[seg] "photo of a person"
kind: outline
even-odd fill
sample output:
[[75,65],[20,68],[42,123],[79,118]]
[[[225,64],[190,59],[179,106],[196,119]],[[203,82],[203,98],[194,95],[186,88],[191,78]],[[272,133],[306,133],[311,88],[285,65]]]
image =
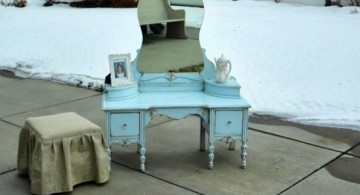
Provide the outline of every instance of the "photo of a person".
[[111,86],[116,87],[120,87],[125,86],[132,85],[134,84],[133,80],[132,69],[131,65],[130,60],[131,59],[130,54],[110,54],[109,57],[110,78],[110,82]]
[[115,78],[126,78],[126,74],[125,63],[123,62],[115,62],[114,65]]

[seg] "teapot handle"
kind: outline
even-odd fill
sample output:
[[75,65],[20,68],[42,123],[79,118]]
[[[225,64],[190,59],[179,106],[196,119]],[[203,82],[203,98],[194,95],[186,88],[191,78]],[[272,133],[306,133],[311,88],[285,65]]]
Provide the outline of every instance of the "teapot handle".
[[226,76],[227,79],[230,73],[232,68],[231,62],[232,61],[228,60],[229,65],[229,69],[228,72]]

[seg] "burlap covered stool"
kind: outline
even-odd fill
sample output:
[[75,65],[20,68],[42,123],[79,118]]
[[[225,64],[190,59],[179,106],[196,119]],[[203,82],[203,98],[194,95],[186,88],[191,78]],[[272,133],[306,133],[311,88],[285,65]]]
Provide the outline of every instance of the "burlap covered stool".
[[37,194],[45,194],[61,192],[68,192],[73,190],[73,186],[82,182],[93,181],[100,183],[106,182],[109,178],[109,161],[101,128],[75,113],[74,112],[38,117],[32,117],[27,119],[20,133],[19,140],[17,167],[18,173],[28,174],[31,181],[31,192]]

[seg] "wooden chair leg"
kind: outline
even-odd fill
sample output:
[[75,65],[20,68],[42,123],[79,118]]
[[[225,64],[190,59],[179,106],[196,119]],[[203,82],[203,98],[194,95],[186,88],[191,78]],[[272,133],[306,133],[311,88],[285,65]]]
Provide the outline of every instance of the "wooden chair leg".
[[166,37],[169,38],[187,39],[186,31],[185,26],[185,22],[183,21],[179,21],[181,22],[171,22],[167,23],[166,30]]

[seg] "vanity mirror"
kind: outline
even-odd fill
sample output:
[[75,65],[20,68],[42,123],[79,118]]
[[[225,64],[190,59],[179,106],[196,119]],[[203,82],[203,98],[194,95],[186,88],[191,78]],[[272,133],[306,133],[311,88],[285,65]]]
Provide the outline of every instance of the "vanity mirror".
[[[203,7],[198,4],[195,6],[178,6],[178,4],[173,5],[166,0],[143,0],[138,2],[138,17],[143,33],[143,42],[138,56],[137,65],[138,71],[142,73],[157,73],[180,72],[200,72],[203,68],[203,59],[199,39],[199,34],[204,12]],[[186,26],[187,23],[192,23],[192,27]],[[191,19],[193,21],[187,21]]]

